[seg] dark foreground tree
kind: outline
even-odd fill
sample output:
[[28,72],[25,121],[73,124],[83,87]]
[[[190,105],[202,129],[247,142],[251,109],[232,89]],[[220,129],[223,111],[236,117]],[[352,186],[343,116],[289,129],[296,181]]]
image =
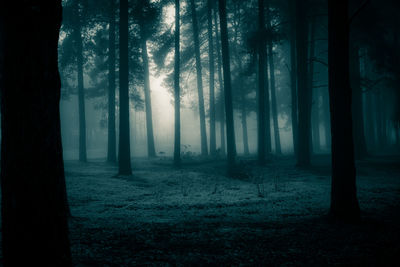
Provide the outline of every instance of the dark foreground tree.
[[215,105],[215,70],[214,49],[214,45],[213,30],[212,11],[214,7],[214,0],[208,0],[207,5],[207,11],[208,33],[209,57],[209,70],[210,74],[209,81],[209,91],[210,95],[209,97],[210,129],[210,154],[215,156],[216,150],[216,117],[215,112],[216,114]]
[[332,178],[330,214],[334,217],[347,220],[351,220],[359,218],[360,214],[359,206],[356,194],[356,172],[354,160],[353,127],[352,129],[352,92],[350,87],[349,64],[350,55],[349,42],[348,1],[329,0],[329,88],[331,119],[332,147]]
[[129,41],[128,18],[128,0],[120,0],[120,28],[119,32],[120,36],[120,59],[119,78],[120,88],[119,86],[120,94],[120,102],[119,145],[119,175],[132,175],[130,152],[130,139],[129,116],[129,56],[128,47]]
[[181,162],[181,156],[180,158],[181,150],[181,140],[180,134],[181,136],[180,128],[180,0],[175,0],[175,54],[174,77],[174,100],[175,116],[174,151],[174,165],[179,166]]
[[2,231],[2,246],[5,266],[71,266],[67,219],[68,213],[61,140],[59,103],[61,86],[58,68],[58,40],[62,13],[61,0],[44,1],[29,1],[17,2],[9,1],[7,7],[3,5],[0,12],[1,35],[4,41],[1,48],[4,70],[0,75],[3,79],[1,85],[2,140],[1,153]]
[[219,15],[220,19],[221,39],[222,56],[223,68],[223,76],[225,100],[226,125],[227,139],[227,148],[228,168],[228,172],[231,172],[234,168],[235,164],[236,152],[234,125],[233,113],[232,96],[231,76],[230,65],[228,34],[227,24],[226,5],[226,0],[219,0]]

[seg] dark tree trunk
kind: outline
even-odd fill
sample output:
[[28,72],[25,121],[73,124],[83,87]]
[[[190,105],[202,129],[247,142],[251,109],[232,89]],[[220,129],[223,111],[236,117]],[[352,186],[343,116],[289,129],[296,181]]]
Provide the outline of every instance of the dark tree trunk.
[[296,5],[295,0],[290,0],[290,11],[291,15],[290,26],[290,48],[291,66],[290,70],[291,88],[291,108],[292,130],[293,144],[294,154],[297,155],[298,147],[298,107],[297,84],[297,79],[296,72],[297,68],[296,55],[296,16],[295,7]]
[[108,60],[109,70],[108,107],[108,144],[107,161],[113,163],[117,162],[116,151],[116,136],[115,113],[115,59],[116,50],[115,45],[115,2],[116,1],[112,0],[110,4],[110,11],[109,34],[109,56]]
[[119,49],[120,56],[119,81],[120,85],[119,87],[120,109],[119,136],[119,175],[131,175],[132,173],[130,151],[130,137],[129,114],[129,54],[128,50],[129,42],[128,17],[128,0],[120,0],[120,27],[119,32],[120,36]]
[[322,101],[323,105],[322,108],[323,116],[322,114],[323,119],[324,131],[325,135],[326,147],[329,151],[331,148],[331,131],[330,120],[329,101],[329,96],[328,92],[323,92],[322,97]]
[[71,266],[71,255],[69,245],[67,217],[68,209],[62,152],[59,105],[61,84],[58,69],[58,40],[62,17],[61,1],[14,2],[10,1],[8,5],[1,8],[0,13],[1,36],[4,37],[1,49],[4,67],[1,84],[1,121],[2,127],[1,166],[2,242],[4,266]]
[[210,72],[209,84],[210,100],[209,98],[210,106],[210,154],[215,156],[216,150],[216,132],[215,97],[215,62],[214,57],[213,30],[212,11],[214,7],[213,6],[214,0],[208,0],[207,14],[208,26],[208,33],[209,55],[209,74]]
[[220,141],[221,145],[220,149],[223,156],[226,154],[225,127],[225,107],[224,94],[223,85],[222,68],[222,64],[220,38],[218,28],[217,11],[215,8],[214,13],[215,34],[216,36],[216,45],[218,69],[218,79],[220,91],[219,93],[220,101],[219,109],[220,113]]
[[245,97],[243,93],[242,92],[241,98],[242,96],[241,114],[242,127],[243,141],[243,146],[245,156],[250,154],[249,149],[248,135],[247,118],[247,113],[245,101]]
[[266,159],[267,140],[270,140],[270,132],[266,130],[269,126],[269,98],[268,89],[266,89],[266,73],[265,69],[266,65],[265,40],[264,34],[265,30],[264,5],[264,0],[258,0],[258,10],[259,14],[258,19],[258,27],[260,39],[258,49],[258,60],[259,58],[258,67],[258,160],[260,164],[264,164]]
[[[276,93],[275,70],[275,66],[273,54],[273,45],[272,38],[267,39],[268,52],[268,56],[270,75],[271,100],[272,110],[272,114],[274,130],[275,149],[275,153],[278,155],[282,154],[281,147],[280,134],[279,130],[278,113]],[[267,2],[267,26],[270,32],[272,30],[271,19],[272,19],[269,8],[269,2]]]
[[311,123],[311,89],[308,85],[308,70],[307,72],[308,64],[307,45],[308,41],[307,34],[308,36],[307,21],[307,6],[308,1],[304,0],[305,1],[297,1],[296,6],[296,32],[297,40],[296,44],[297,60],[297,77],[298,99],[298,143],[297,166],[302,167],[307,167],[311,164],[310,159]]
[[79,118],[79,160],[83,162],[87,162],[86,139],[86,122],[85,101],[84,86],[83,63],[83,48],[81,32],[81,21],[82,19],[79,13],[79,8],[77,5],[76,10],[76,15],[77,23],[75,27],[75,36],[77,51],[77,69],[78,91],[78,96]]
[[367,154],[366,141],[365,139],[364,126],[363,103],[362,98],[361,77],[360,64],[359,49],[357,46],[353,45],[350,52],[351,81],[352,93],[352,101],[353,123],[354,136],[355,152],[355,158],[360,159],[364,158]]
[[313,15],[310,24],[310,41],[309,72],[309,79],[310,101],[312,104],[312,110],[313,108],[311,126],[312,124],[312,141],[310,144],[310,150],[319,150],[320,146],[320,118],[319,113],[320,115],[319,100],[319,89],[314,87],[314,69],[315,65],[314,61],[315,53],[316,18],[316,15]]
[[366,112],[366,136],[368,139],[368,144],[369,148],[375,148],[376,144],[376,133],[375,135],[376,129],[374,117],[373,93],[369,91],[369,92],[366,93],[366,108],[365,106]]
[[179,167],[181,163],[181,140],[180,117],[180,0],[175,0],[175,55],[174,78],[174,96],[175,104],[174,102],[175,108],[175,119],[174,148],[174,165]]
[[201,152],[202,156],[207,156],[208,154],[207,135],[206,130],[205,115],[204,100],[203,89],[202,74],[201,55],[200,51],[199,32],[197,16],[196,12],[196,8],[194,0],[190,0],[191,13],[193,29],[194,48],[195,52],[196,66],[197,77],[198,97],[199,113],[200,123],[201,145]]
[[141,41],[143,66],[144,72],[144,87],[145,99],[146,121],[147,143],[148,157],[156,157],[153,129],[152,112],[151,100],[150,77],[149,66],[149,62],[147,48],[147,43],[144,31],[145,26],[141,25],[142,36]]
[[329,86],[330,99],[331,121],[332,143],[332,178],[330,214],[336,218],[347,220],[359,219],[360,211],[356,193],[356,171],[354,159],[354,152],[351,103],[352,105],[352,98],[350,86],[349,67],[349,36],[348,1],[329,0]]
[[226,0],[219,0],[219,11],[221,34],[222,54],[224,83],[225,105],[226,120],[227,134],[227,145],[228,171],[231,175],[235,166],[236,150],[234,124],[233,114],[232,95],[231,79],[230,60],[227,23],[226,6]]

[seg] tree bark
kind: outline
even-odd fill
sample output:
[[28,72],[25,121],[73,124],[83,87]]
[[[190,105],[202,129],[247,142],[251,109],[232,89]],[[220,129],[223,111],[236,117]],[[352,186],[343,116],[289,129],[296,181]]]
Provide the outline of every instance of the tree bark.
[[130,113],[129,104],[129,54],[128,50],[129,44],[128,15],[128,0],[120,0],[120,27],[119,32],[120,36],[119,49],[120,56],[119,81],[120,85],[119,87],[120,109],[119,136],[119,174],[122,175],[132,175],[130,148],[130,132],[129,111]]
[[69,244],[67,219],[69,212],[67,200],[62,151],[59,104],[61,84],[58,68],[58,41],[62,17],[62,8],[61,1],[14,2],[10,1],[8,5],[1,7],[0,14],[1,36],[4,37],[0,51],[4,66],[1,75],[1,118],[2,130],[1,159],[2,243],[4,266],[71,266],[71,255]]
[[226,0],[219,0],[219,14],[220,20],[222,52],[223,69],[224,83],[225,105],[226,120],[227,134],[227,143],[228,173],[232,174],[232,172],[235,166],[236,154],[235,134],[234,129],[233,109],[232,100],[231,72],[230,67],[230,57],[229,48],[227,23],[226,6]]
[[179,167],[181,163],[181,141],[180,118],[180,0],[175,0],[175,55],[174,78],[174,97],[175,101],[174,105],[175,109],[175,121],[174,146],[174,166]]
[[307,23],[307,5],[308,1],[305,0],[296,2],[296,22],[297,26],[296,31],[297,40],[296,44],[297,60],[297,77],[298,99],[298,143],[297,166],[302,167],[308,167],[311,162],[310,147],[311,135],[311,93],[308,84],[308,73],[307,69],[308,65],[307,46],[308,41],[307,34],[308,36]]
[[329,12],[329,85],[332,141],[332,178],[330,214],[336,218],[347,220],[353,220],[358,219],[360,215],[360,211],[356,193],[356,171],[354,159],[354,150],[352,120],[352,98],[350,85],[349,66],[349,37],[348,0],[344,1],[328,0]]
[[[275,152],[278,156],[282,154],[281,147],[280,134],[279,130],[278,111],[276,93],[275,70],[275,66],[273,54],[273,43],[271,37],[267,39],[268,53],[269,68],[270,72],[271,96],[272,114],[274,130]],[[270,33],[272,33],[271,16],[269,8],[269,2],[267,2],[267,26]]]
[[198,97],[199,113],[200,123],[201,145],[201,152],[202,156],[207,156],[208,154],[207,136],[206,129],[205,116],[204,99],[203,90],[202,73],[201,54],[200,50],[199,33],[198,23],[195,4],[194,0],[190,0],[191,13],[193,30],[193,34],[195,54],[196,64],[197,79]]
[[116,52],[115,43],[115,0],[110,0],[110,11],[109,34],[109,59],[108,57],[109,73],[108,104],[108,144],[107,161],[113,163],[117,162],[116,151],[116,136],[115,113],[115,56]]

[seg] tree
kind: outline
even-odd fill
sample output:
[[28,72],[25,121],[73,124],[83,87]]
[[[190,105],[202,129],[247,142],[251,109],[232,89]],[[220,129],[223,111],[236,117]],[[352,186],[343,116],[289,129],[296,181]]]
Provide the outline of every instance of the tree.
[[291,65],[290,69],[291,91],[291,113],[292,127],[293,145],[294,153],[297,157],[298,149],[298,105],[297,82],[297,77],[296,72],[297,68],[296,49],[296,0],[289,0],[289,12],[291,16],[290,21],[290,53]]
[[210,105],[210,154],[215,156],[216,150],[216,117],[215,112],[216,114],[215,107],[215,70],[214,49],[214,45],[213,30],[212,11],[214,7],[213,4],[213,0],[208,0],[207,5],[207,11],[208,33],[209,57],[209,70],[210,74],[209,83],[209,89],[210,95],[209,99]]
[[79,118],[79,160],[83,162],[87,162],[86,139],[86,123],[85,100],[84,75],[83,70],[83,66],[84,62],[83,57],[83,47],[82,34],[81,30],[83,18],[84,14],[81,14],[83,9],[80,4],[79,1],[75,0],[74,8],[75,14],[74,36],[76,45],[77,53],[77,69],[78,91],[78,96]]
[[344,1],[329,0],[328,4],[329,22],[329,88],[331,119],[332,147],[332,174],[330,214],[337,218],[348,220],[358,219],[360,215],[360,211],[356,193],[356,171],[354,159],[354,150],[352,120],[352,98],[350,85],[349,62],[349,24],[348,7],[349,1],[343,0]]
[[298,101],[298,141],[297,162],[297,166],[302,167],[308,167],[311,162],[310,146],[311,136],[311,96],[310,89],[308,85],[308,73],[307,69],[308,65],[307,46],[308,41],[307,34],[308,36],[307,24],[307,5],[308,1],[296,1],[296,34],[297,70],[297,79]]
[[265,84],[266,79],[265,74],[266,61],[265,44],[265,40],[264,36],[265,30],[264,5],[264,0],[258,0],[258,26],[260,37],[258,49],[258,56],[259,60],[258,65],[258,127],[258,160],[260,164],[265,164],[267,146],[266,144],[270,138],[270,131],[266,131],[269,129],[269,94]]
[[225,101],[225,105],[227,136],[227,148],[228,168],[228,172],[232,172],[235,165],[236,151],[235,137],[234,126],[233,111],[232,100],[232,94],[231,77],[229,51],[228,32],[227,25],[226,4],[226,0],[219,0],[219,15],[220,19],[221,39],[222,56],[223,66],[224,87]]
[[115,62],[115,56],[116,52],[115,43],[115,1],[111,0],[110,2],[109,33],[109,55],[108,59],[109,71],[108,75],[109,79],[108,90],[108,143],[107,158],[108,162],[114,163],[117,161],[116,156],[116,136],[115,113]]
[[271,36],[272,36],[272,25],[271,21],[272,19],[269,4],[267,1],[267,22],[268,32],[270,36],[267,40],[268,54],[268,58],[270,74],[271,101],[272,109],[272,114],[274,129],[275,151],[278,156],[282,153],[281,150],[280,138],[278,118],[278,114],[276,94],[275,70],[273,50],[273,44]]
[[203,156],[207,156],[208,152],[207,138],[206,129],[205,117],[204,98],[203,92],[202,71],[199,35],[199,29],[196,11],[196,6],[194,0],[190,0],[191,15],[192,19],[193,33],[194,46],[196,63],[198,98],[199,112],[200,123],[201,145],[201,153]]
[[175,121],[174,146],[174,165],[179,167],[181,163],[181,138],[180,115],[180,0],[175,0],[175,53],[174,76],[174,95]]
[[129,115],[129,54],[128,50],[129,42],[128,17],[128,0],[120,0],[120,26],[119,32],[120,36],[119,49],[120,56],[119,79],[120,86],[119,87],[120,107],[119,138],[119,175],[132,175],[130,151],[130,138]]
[[5,266],[71,266],[71,255],[69,246],[67,216],[68,209],[62,153],[59,104],[61,83],[58,68],[58,41],[62,16],[61,1],[10,2],[0,10],[1,37],[4,37],[1,51],[4,67],[2,71],[1,98],[2,132],[1,161],[2,220],[2,246]]

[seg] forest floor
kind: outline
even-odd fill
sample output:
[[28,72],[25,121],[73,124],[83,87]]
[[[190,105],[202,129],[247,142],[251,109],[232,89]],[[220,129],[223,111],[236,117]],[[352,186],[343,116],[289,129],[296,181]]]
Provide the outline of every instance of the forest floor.
[[179,170],[171,167],[171,159],[133,159],[133,176],[126,177],[116,176],[117,167],[98,161],[85,164],[72,161],[66,161],[66,178],[72,217],[70,221],[70,232],[74,266],[136,266],[141,265],[170,266],[200,266],[207,265],[230,266],[328,266],[400,266],[400,157],[389,156],[371,158],[358,162],[358,194],[362,215],[362,222],[351,224],[334,222],[327,217],[330,195],[330,169],[328,156],[321,156],[314,160],[314,168],[296,170],[294,160],[289,158],[272,159],[265,167],[258,167],[252,159],[240,159],[240,175],[232,179],[225,176],[225,163],[221,160],[187,160]]

